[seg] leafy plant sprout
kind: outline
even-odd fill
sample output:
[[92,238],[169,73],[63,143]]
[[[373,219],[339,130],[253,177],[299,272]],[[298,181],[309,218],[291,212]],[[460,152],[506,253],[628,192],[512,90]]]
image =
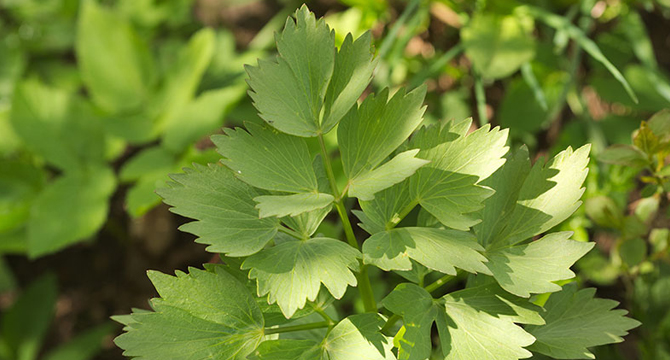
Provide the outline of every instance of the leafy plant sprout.
[[[139,359],[344,359],[523,359],[538,354],[558,359],[594,359],[588,348],[619,341],[639,323],[618,310],[614,301],[594,298],[595,289],[577,289],[570,267],[593,247],[593,243],[570,240],[571,232],[549,232],[580,207],[590,146],[565,150],[547,162],[539,161],[532,167],[525,147],[509,152],[507,131],[485,125],[468,135],[471,120],[423,126],[425,85],[409,91],[384,89],[357,102],[371,80],[376,63],[369,32],[354,40],[350,33],[336,50],[333,31],[304,6],[288,19],[283,32],[276,37],[278,57],[247,67],[251,97],[264,123],[253,122],[211,137],[223,159],[220,164],[196,165],[172,176],[173,183],[158,192],[176,213],[196,220],[180,228],[197,236],[210,252],[221,254],[223,264],[210,264],[171,276],[150,270],[148,275],[161,297],[151,301],[152,311],[139,310],[114,318],[125,325],[125,332],[115,340],[126,356]],[[349,287],[356,287],[363,310],[349,315],[333,304],[342,299]],[[404,281],[376,288],[371,285],[370,268],[400,275]],[[339,217],[345,242],[337,233],[325,231],[321,224],[333,208]],[[468,276],[465,288],[436,297],[458,275]],[[348,212],[355,214],[367,236],[357,237]],[[333,130],[337,135],[337,153],[329,151],[326,136]],[[361,210],[350,210],[355,197]]]

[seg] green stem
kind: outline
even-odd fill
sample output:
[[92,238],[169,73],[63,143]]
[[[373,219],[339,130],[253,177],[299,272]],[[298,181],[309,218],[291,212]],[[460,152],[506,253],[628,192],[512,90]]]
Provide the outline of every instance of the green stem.
[[415,199],[402,209],[398,215],[392,219],[391,220],[390,222],[386,224],[386,229],[389,230],[393,229],[396,226],[419,204],[419,200]]
[[474,75],[474,85],[475,95],[480,126],[483,126],[488,123],[488,120],[486,108],[486,100],[484,88],[482,78],[475,70]]
[[274,328],[264,328],[264,334],[267,335],[282,333],[308,330],[312,329],[323,328],[331,326],[330,322],[325,321],[321,322],[312,323],[289,326],[280,327]]
[[324,311],[324,310],[319,307],[314,306],[313,308],[315,312],[319,314],[322,318],[332,326],[337,323]]
[[441,287],[443,285],[447,283],[455,277],[451,275],[444,275],[444,276],[440,278],[434,282],[430,284],[423,288],[428,292],[431,293],[435,291]]
[[305,240],[305,237],[297,232],[293,230],[283,226],[278,227],[278,231],[282,232],[291,236],[297,239],[301,240]]
[[[339,194],[329,155],[326,149],[322,134],[319,134],[318,138],[328,177],[334,196],[337,196],[335,203],[336,208],[342,223],[347,241],[352,247],[360,251],[360,247],[356,238],[345,207],[342,201],[344,194]],[[366,312],[377,312],[377,305],[371,285],[367,270],[367,266],[360,261],[360,270],[356,274],[359,292],[363,301]]]
[[386,334],[391,330],[396,323],[402,319],[401,315],[394,314],[388,318],[386,322],[383,326],[380,331],[381,333]]

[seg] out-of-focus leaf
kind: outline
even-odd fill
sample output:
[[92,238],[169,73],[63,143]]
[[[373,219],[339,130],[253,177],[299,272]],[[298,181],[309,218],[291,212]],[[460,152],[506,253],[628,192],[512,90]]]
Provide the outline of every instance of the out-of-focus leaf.
[[622,211],[611,198],[604,196],[598,196],[586,200],[585,207],[586,214],[595,222],[599,225],[616,229],[622,226],[623,222],[623,213]]
[[114,327],[110,324],[104,324],[94,328],[86,329],[82,334],[78,335],[73,339],[50,352],[43,358],[46,360],[88,360],[93,358],[101,349],[105,338],[113,333]]
[[77,172],[65,174],[49,184],[39,195],[33,204],[28,224],[28,253],[33,258],[52,253],[76,242],[81,241],[95,234],[107,219],[108,209],[108,200],[116,186],[116,179],[112,170],[106,167],[94,167]]
[[7,311],[3,315],[0,331],[0,342],[4,342],[9,349],[13,359],[28,360],[36,360],[44,338],[55,311],[57,288],[56,278],[51,275],[45,275],[30,285]]
[[23,225],[29,216],[31,206],[33,201],[45,183],[45,175],[43,171],[27,163],[18,161],[4,160],[0,159],[0,234],[13,230]]
[[138,36],[129,21],[123,17],[117,12],[104,8],[95,1],[84,1],[82,5],[77,32],[76,49],[77,59],[82,73],[82,77],[96,104],[109,112],[116,113],[136,109],[144,103],[150,94],[154,79],[153,62],[149,49]]
[[506,77],[515,72],[525,63],[532,59],[535,54],[535,41],[532,33],[534,25],[531,18],[518,15],[502,16],[494,14],[477,13],[460,32],[466,55],[472,60],[474,65],[483,77],[495,79]]
[[606,163],[637,167],[643,167],[650,164],[648,156],[638,148],[630,145],[616,144],[609,147],[598,156],[598,160]]

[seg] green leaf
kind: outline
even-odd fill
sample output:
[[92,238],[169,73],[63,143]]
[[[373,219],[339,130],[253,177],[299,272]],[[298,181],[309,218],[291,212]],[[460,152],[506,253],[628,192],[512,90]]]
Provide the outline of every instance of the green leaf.
[[87,1],[82,4],[78,25],[76,44],[76,53],[83,80],[95,103],[109,112],[117,113],[138,108],[149,97],[154,78],[154,65],[149,49],[140,39],[129,21],[116,12],[103,8],[94,1]]
[[351,110],[342,120],[338,128],[338,139],[345,176],[352,182],[365,175],[374,169],[402,144],[423,120],[422,116],[425,110],[423,103],[426,87],[422,86],[406,94],[404,89],[399,90],[393,97],[389,99],[389,90],[385,89],[378,95],[369,95],[359,107]]
[[51,275],[46,275],[33,282],[3,315],[0,334],[0,344],[4,343],[10,350],[12,358],[24,360],[33,360],[37,359],[43,340],[54,315],[57,295],[57,287],[56,278]]
[[[427,134],[421,139],[411,142],[410,146],[418,146],[423,149],[418,156],[431,162],[417,171],[415,175],[410,179],[410,197],[417,200],[422,207],[436,217],[446,226],[460,230],[467,230],[480,221],[475,212],[483,207],[483,201],[494,193],[491,189],[479,185],[478,182],[488,177],[505,163],[504,154],[509,150],[505,145],[508,132],[497,128],[489,131],[491,126],[487,125],[466,136],[461,136],[452,141],[445,142],[433,147],[429,138],[439,136]],[[426,130],[427,133],[441,131],[436,127]]]
[[[491,202],[485,205],[497,209],[497,214],[489,213],[490,223],[481,225],[491,236],[488,246],[491,250],[502,247],[513,245],[550,229],[570,216],[581,204],[580,199],[584,191],[582,184],[587,174],[588,155],[590,148],[588,144],[574,151],[569,148],[558,154],[546,164],[541,160],[536,163],[522,182],[522,178],[511,174],[497,178],[495,182],[486,183],[495,190],[502,192],[499,197],[491,197]],[[520,158],[515,166],[527,167],[529,160]],[[514,195],[518,190],[518,196]]]
[[385,321],[379,314],[358,314],[349,317],[339,322],[321,343],[310,340],[274,340],[264,341],[249,359],[256,360],[349,360],[353,359],[370,360],[396,360],[391,350],[393,346],[392,342],[382,334],[379,331]]
[[598,160],[606,163],[636,167],[644,167],[650,163],[646,154],[636,147],[624,144],[616,144],[607,148],[598,156]]
[[63,170],[76,170],[87,164],[103,162],[104,157],[104,138],[100,119],[95,116],[91,106],[79,98],[69,94],[63,90],[50,88],[35,80],[29,80],[18,85],[12,101],[11,123],[14,129],[29,149],[41,156],[49,163]]
[[412,205],[412,200],[409,195],[409,181],[407,180],[390,187],[375,194],[374,200],[366,201],[360,201],[361,211],[353,210],[352,212],[363,222],[358,225],[370,234],[381,232],[391,228],[398,224],[402,219],[399,218],[400,212],[408,206]]
[[283,32],[277,36],[277,48],[279,55],[275,61],[259,60],[257,67],[246,66],[249,76],[250,96],[259,112],[260,117],[280,131],[297,136],[312,137],[322,132],[319,116],[335,63],[334,34],[322,19],[317,20],[307,7],[303,6],[294,14],[295,20],[291,18],[287,19]]
[[670,109],[664,109],[654,114],[647,122],[648,127],[652,130],[655,135],[664,141],[670,141]]
[[[471,293],[469,289],[461,291],[449,294],[442,298],[446,311],[446,318],[438,317],[436,326],[443,332],[440,336],[446,360],[474,359],[483,360],[515,360],[532,357],[531,353],[523,348],[534,343],[535,338],[514,323],[523,323],[528,322],[516,312],[514,307],[504,304],[500,304],[500,298],[493,296],[489,296],[482,299],[478,293]],[[486,310],[494,303],[496,311]],[[506,308],[504,313],[498,312],[500,307]]]
[[549,234],[538,240],[528,244],[498,249],[487,253],[488,263],[486,264],[501,287],[513,294],[522,297],[529,297],[532,292],[536,294],[560,291],[561,287],[553,282],[574,278],[575,274],[569,269],[575,262],[591,250],[596,243],[587,243],[570,240],[571,232],[558,232]]
[[161,297],[151,301],[153,312],[141,311],[133,313],[131,321],[126,324],[125,333],[115,339],[115,343],[125,351],[123,355],[141,360],[158,358],[192,360],[208,358],[242,360],[255,349],[262,340],[264,323],[262,314],[260,309],[247,289],[220,266],[214,266],[208,271],[191,268],[189,274],[178,271],[175,277],[152,271],[147,274]]
[[436,321],[440,307],[426,290],[416,285],[407,283],[402,283],[395,288],[387,297],[382,300],[383,306],[394,313],[401,316],[403,320],[404,332],[400,338],[396,337],[396,341],[399,341],[398,352],[398,360],[424,360],[430,357],[432,352],[431,331],[432,324]]
[[624,341],[621,337],[627,335],[629,330],[641,325],[638,321],[625,317],[627,310],[611,310],[619,304],[612,300],[594,298],[596,289],[590,288],[577,291],[575,283],[564,286],[563,290],[552,295],[545,305],[545,311],[542,315],[547,324],[539,326],[527,326],[526,330],[538,339],[529,349],[536,352],[550,356],[557,359],[595,359],[595,357],[587,348]]
[[402,181],[415,173],[416,170],[429,162],[429,161],[421,159],[415,157],[420,149],[415,149],[400,153],[390,160],[372,171],[364,173],[350,181],[348,192],[349,196],[355,197],[361,200],[373,200],[374,194]]
[[78,335],[73,339],[63,345],[61,345],[54,350],[45,355],[44,360],[88,360],[94,357],[101,349],[105,338],[113,333],[114,327],[110,324],[103,324],[91,329],[85,330],[83,334]]
[[204,28],[193,35],[184,48],[178,53],[176,63],[166,71],[166,76],[164,80],[164,84],[156,100],[161,111],[161,115],[158,120],[158,126],[162,128],[166,126],[174,126],[183,124],[183,118],[179,116],[181,111],[192,99],[197,88],[200,83],[201,78],[210,62],[214,51],[215,43],[215,35],[213,30],[209,28]]
[[276,195],[260,196],[253,198],[257,203],[256,207],[260,212],[260,217],[263,218],[274,216],[282,217],[287,216],[296,216],[303,213],[321,209],[331,204],[334,199],[333,195],[321,193],[301,193],[290,195]]
[[634,133],[633,138],[633,144],[643,152],[650,156],[654,156],[658,150],[660,143],[660,139],[655,134],[649,127],[644,120],[641,124],[639,129]]
[[334,69],[324,101],[324,119],[322,125],[322,130],[325,134],[330,131],[354,105],[372,79],[373,72],[378,62],[378,58],[373,59],[374,54],[372,50],[372,37],[369,31],[354,41],[352,34],[347,34],[339,50],[335,55]]
[[205,92],[179,110],[175,116],[170,119],[175,119],[165,124],[165,130],[162,140],[161,145],[174,153],[178,154],[184,151],[188,147],[206,135],[212,133],[223,124],[225,115],[237,104],[244,94],[246,89],[240,86],[233,86]]
[[268,190],[296,193],[303,193],[318,192],[317,178],[313,169],[308,148],[304,140],[298,137],[284,134],[273,129],[250,123],[246,123],[248,132],[241,129],[231,130],[225,130],[226,135],[212,135],[212,141],[216,144],[218,151],[225,157],[223,163],[234,171],[237,177],[252,186]]
[[614,200],[606,196],[597,196],[586,200],[584,210],[585,208],[586,215],[598,225],[616,229],[622,226],[624,219],[624,213],[618,206]]
[[377,233],[366,240],[363,245],[364,261],[369,264],[373,264],[384,270],[410,270],[412,266],[410,259],[415,260],[430,269],[452,275],[456,275],[455,266],[472,273],[480,273],[490,274],[484,263],[487,259],[477,251],[483,251],[482,247],[477,243],[474,236],[466,232],[461,231],[430,228],[409,227],[395,229]]
[[0,256],[0,293],[2,293],[16,289],[16,281],[12,272],[4,257]]
[[307,300],[314,301],[322,283],[336,299],[340,299],[344,294],[348,286],[354,286],[358,283],[352,271],[358,271],[360,254],[357,250],[342,241],[326,238],[315,238],[304,241],[287,241],[253,255],[246,259],[242,265],[242,269],[250,269],[249,278],[257,280],[258,297],[268,294],[268,302],[278,304],[286,318],[290,318],[298,309],[302,309],[305,305]]
[[32,203],[43,187],[46,180],[46,175],[42,170],[24,162],[0,159],[0,235],[23,226],[29,217]]
[[28,251],[30,257],[34,258],[55,252],[65,247],[94,235],[106,221],[109,207],[108,201],[116,187],[116,180],[113,171],[106,167],[95,167],[77,172],[65,174],[46,186],[33,203],[28,224]]
[[248,256],[261,250],[276,235],[279,222],[276,218],[259,219],[258,212],[255,208],[256,204],[252,199],[258,195],[256,190],[234,177],[230,170],[220,165],[211,165],[207,166],[195,165],[193,169],[184,169],[185,173],[170,175],[175,182],[169,183],[169,187],[157,191],[167,204],[172,206],[171,211],[177,214],[198,220],[184,225],[180,229],[198,236],[197,243],[209,244],[207,251],[227,254],[229,256]]
[[497,79],[506,77],[517,71],[523,64],[533,59],[535,55],[535,40],[532,33],[534,26],[531,18],[517,15],[503,16],[495,14],[489,14],[476,13],[461,30],[461,36],[466,54],[473,63],[474,67],[486,78]]

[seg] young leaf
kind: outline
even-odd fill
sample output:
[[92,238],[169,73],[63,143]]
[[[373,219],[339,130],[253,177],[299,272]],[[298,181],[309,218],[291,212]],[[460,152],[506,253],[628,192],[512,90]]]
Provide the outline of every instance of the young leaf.
[[[507,137],[507,130],[494,129],[489,131],[489,126],[487,125],[466,136],[462,136],[452,141],[448,141],[433,147],[429,147],[428,139],[436,136],[426,136],[410,143],[410,147],[417,146],[422,149],[418,156],[432,162],[417,171],[415,175],[410,178],[410,197],[417,200],[421,206],[437,218],[445,225],[460,230],[467,230],[480,221],[474,212],[482,208],[484,200],[493,194],[493,190],[476,184],[480,181],[488,177],[500,167],[505,161],[503,157],[508,150],[505,144]],[[435,127],[426,131],[439,132],[439,128]]]
[[538,339],[529,349],[556,359],[595,359],[595,356],[586,348],[624,341],[621,337],[627,335],[629,330],[641,325],[638,321],[624,316],[628,311],[622,310],[611,310],[619,304],[612,300],[594,298],[595,289],[590,288],[577,291],[575,283],[564,286],[563,290],[552,295],[544,306],[546,311],[542,315],[547,324],[539,326],[527,326],[526,330]]
[[280,131],[297,136],[312,137],[322,132],[319,116],[328,85],[333,72],[335,58],[334,35],[323,19],[317,20],[307,7],[303,6],[294,14],[295,20],[291,18],[287,19],[284,31],[277,38],[278,55],[276,61],[259,60],[257,67],[246,66],[249,76],[250,96],[259,112],[260,117]]
[[[535,164],[521,186],[517,185],[510,186],[518,189],[518,196],[512,209],[505,211],[505,207],[498,204],[494,207],[501,210],[495,219],[495,226],[496,230],[491,231],[492,238],[488,248],[493,249],[514,245],[535,235],[545,232],[569,217],[581,204],[580,199],[584,191],[582,184],[587,174],[588,153],[591,146],[587,145],[573,151],[569,148],[555,156],[552,160],[545,164],[540,161]],[[521,183],[521,178],[515,178],[505,177],[502,182],[489,185],[496,190],[502,190],[511,185],[503,181],[511,181],[515,183]],[[505,202],[510,200],[509,196],[495,199],[495,201]],[[490,227],[494,224],[483,224],[482,227]]]
[[123,18],[120,14],[103,8],[94,1],[87,1],[82,4],[77,31],[76,48],[77,60],[82,73],[82,78],[96,104],[107,111],[117,113],[134,109],[141,105],[148,98],[154,78],[153,67],[153,61],[148,47],[142,43],[128,20]]
[[253,200],[258,194],[256,190],[236,178],[230,170],[222,166],[211,164],[207,167],[195,164],[193,169],[184,169],[185,173],[171,175],[175,183],[170,183],[168,188],[158,189],[157,193],[164,198],[165,203],[172,206],[171,212],[198,220],[184,225],[180,229],[198,236],[196,242],[209,245],[206,251],[223,253],[229,256],[248,256],[261,250],[275,235],[279,226],[279,221],[275,218],[259,219],[258,212],[255,208],[256,204]]
[[488,263],[486,264],[501,287],[513,294],[522,297],[529,297],[532,292],[536,294],[560,291],[560,286],[555,284],[556,281],[573,278],[575,274],[568,269],[578,260],[592,249],[595,243],[587,243],[570,240],[571,232],[558,232],[546,235],[541,239],[528,244],[498,249],[487,253]]
[[[356,186],[358,181],[365,181],[365,177],[372,171],[406,140],[421,122],[425,108],[422,104],[427,87],[423,86],[406,94],[404,89],[399,90],[393,97],[389,99],[389,90],[385,89],[377,96],[371,95],[357,108],[352,109],[342,120],[338,128],[338,144],[340,148],[344,172],[350,183]],[[363,193],[365,197],[369,199],[370,194]],[[419,165],[414,163],[413,167]]]
[[240,129],[226,130],[226,135],[212,135],[212,141],[216,144],[218,152],[225,157],[223,163],[234,171],[237,177],[252,186],[268,190],[296,193],[307,192],[318,192],[317,178],[313,169],[308,148],[304,140],[298,137],[284,134],[270,128],[251,123],[246,123],[247,131]]
[[242,360],[256,348],[263,338],[264,319],[260,309],[247,289],[220,266],[216,266],[207,271],[191,268],[189,274],[178,272],[175,277],[156,272],[148,272],[149,276],[161,298],[152,299],[153,312],[143,311],[135,311],[130,319],[126,322],[125,333],[115,339],[115,343],[125,351],[124,355],[143,360],[159,358],[193,360],[207,358]]
[[409,259],[413,259],[430,269],[452,275],[456,274],[456,267],[474,273],[480,272],[490,274],[484,263],[487,259],[477,251],[484,251],[473,235],[463,231],[414,227],[395,229],[377,233],[366,240],[363,245],[364,261],[369,264],[373,264],[385,270],[410,270],[412,266]]
[[65,247],[94,235],[107,219],[108,209],[108,201],[116,187],[116,180],[113,171],[106,167],[93,167],[86,170],[65,174],[48,185],[38,196],[33,204],[28,225],[28,255],[34,258],[55,252]]
[[336,299],[340,299],[344,294],[348,286],[354,286],[358,283],[352,271],[357,271],[361,255],[358,251],[342,241],[326,238],[315,238],[304,241],[287,241],[253,255],[246,259],[242,265],[242,269],[250,269],[249,278],[257,280],[258,296],[269,294],[268,302],[278,304],[286,318],[290,318],[299,309],[303,308],[307,300],[314,301],[318,293],[322,283]]
[[378,331],[384,323],[384,319],[379,314],[360,314],[351,316],[339,322],[321,343],[310,340],[271,340],[263,342],[254,354],[250,356],[250,360],[349,360],[353,359],[376,360],[397,360],[391,351],[393,346],[392,342]]

